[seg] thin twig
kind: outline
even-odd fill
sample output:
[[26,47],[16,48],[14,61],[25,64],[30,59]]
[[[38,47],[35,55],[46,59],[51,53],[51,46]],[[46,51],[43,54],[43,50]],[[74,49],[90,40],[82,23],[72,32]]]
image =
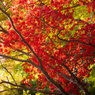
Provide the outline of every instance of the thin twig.
[[[2,65],[2,62],[0,62],[2,67],[9,73],[13,80],[16,85],[17,85],[17,84],[12,74],[11,75],[11,71],[10,73],[7,68]],[[20,95],[18,89],[17,90],[18,94]],[[18,87],[17,86],[17,88],[18,88]]]

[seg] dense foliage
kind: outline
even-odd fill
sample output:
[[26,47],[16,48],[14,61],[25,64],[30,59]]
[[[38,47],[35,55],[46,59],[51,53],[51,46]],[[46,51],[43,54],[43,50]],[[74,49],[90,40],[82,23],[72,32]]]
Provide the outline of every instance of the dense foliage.
[[[55,94],[72,95],[72,94],[76,95],[80,95],[84,92],[84,95],[90,95],[90,91],[86,89],[90,86],[83,80],[88,77],[89,77],[91,69],[90,67],[93,63],[94,65],[95,57],[95,26],[94,22],[95,10],[95,1],[93,0],[13,0],[3,1],[1,0],[1,5],[0,10],[1,14],[5,16],[1,20],[0,31],[2,31],[0,34],[0,56],[4,57],[6,63],[9,62],[13,63],[17,61],[21,64],[24,70],[28,75],[22,82],[26,85],[27,85],[27,87],[23,86],[19,86],[19,85],[4,81],[0,82],[1,83],[5,83],[19,87],[16,89],[33,90],[28,87],[33,87],[33,85],[32,81],[36,79],[37,79],[36,83],[34,84],[37,84],[35,88],[34,87],[34,91],[39,92],[50,94],[52,93]],[[44,89],[49,88],[48,92]]]

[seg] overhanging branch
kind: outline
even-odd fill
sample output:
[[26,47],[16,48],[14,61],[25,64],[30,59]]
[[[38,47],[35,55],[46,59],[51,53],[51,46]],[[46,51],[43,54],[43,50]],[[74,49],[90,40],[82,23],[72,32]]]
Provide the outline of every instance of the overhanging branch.
[[1,84],[5,83],[8,84],[13,85],[11,86],[20,87],[18,88],[12,88],[0,91],[1,92],[12,90],[20,89],[23,90],[28,90],[38,92],[48,94],[50,94],[59,95],[63,93],[59,92],[52,92],[48,91],[48,92],[35,89],[28,87],[20,85],[13,84],[13,83],[2,80],[0,83]]
[[31,64],[37,68],[39,68],[39,66],[35,64],[35,63],[30,60],[29,59],[25,60],[20,59],[9,56],[1,54],[0,55],[1,56],[5,58],[10,59],[17,61],[23,62],[27,62]]
[[90,43],[81,42],[81,41],[75,39],[71,40],[69,40],[63,39],[59,37],[60,31],[59,32],[57,35],[57,38],[62,41],[71,42],[77,42],[82,44],[87,45],[94,47],[95,47],[95,45],[93,45]]
[[0,55],[1,56],[5,58],[14,60],[22,62],[30,62],[27,60],[25,60],[14,58],[13,57],[1,54]]
[[6,30],[0,25],[1,30],[0,31],[1,31],[6,34],[9,35],[8,31]]

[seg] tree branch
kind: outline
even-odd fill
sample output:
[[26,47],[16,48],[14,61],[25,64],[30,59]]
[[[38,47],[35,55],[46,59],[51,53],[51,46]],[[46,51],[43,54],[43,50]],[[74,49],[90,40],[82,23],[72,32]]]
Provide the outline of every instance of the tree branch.
[[1,36],[0,38],[3,42],[4,40]]
[[33,56],[31,54],[18,49],[16,49],[16,51],[21,52],[21,53],[31,57]]
[[60,75],[69,81],[75,84],[76,84],[76,81],[68,76],[62,73],[59,73]]
[[62,85],[60,85],[51,78],[46,71],[42,68],[39,69],[43,72],[43,73],[47,79],[48,80],[53,84],[65,95],[70,95],[60,86]]
[[86,90],[88,89],[84,88],[84,86],[80,81],[70,70],[63,62],[62,64],[63,68],[64,66],[70,75],[71,73],[71,75],[74,79],[75,84],[77,84],[82,91],[83,91],[84,95],[90,95],[90,93]]
[[27,62],[31,64],[37,68],[39,69],[39,66],[35,64],[35,63],[30,60],[29,59],[25,60],[14,58],[13,57],[1,54],[0,55],[1,56],[5,58],[14,60],[22,62]]
[[8,18],[10,22],[12,27],[17,34],[18,34],[22,41],[22,43],[23,41],[26,45],[34,55],[37,59],[40,65],[41,68],[43,66],[41,61],[39,57],[38,56],[31,47],[26,41],[20,33],[15,27],[13,22],[9,14],[0,8],[0,9]]
[[[11,45],[10,44],[10,48],[14,50],[15,51],[17,51],[28,56],[32,57],[32,55],[31,54],[18,49],[13,49]],[[4,44],[4,43],[4,42],[0,41],[0,43],[2,43],[5,45],[8,45],[6,44]],[[4,40],[1,36],[0,39],[2,39],[4,41]]]
[[2,80],[2,82],[0,82],[0,84],[7,83],[5,84],[9,84],[16,87],[21,87],[19,88],[14,88],[8,89],[1,91],[0,92],[2,92],[12,90],[16,89],[27,90],[38,92],[48,94],[52,94],[59,95],[63,93],[59,92],[49,92],[48,90],[48,92],[35,89],[28,87],[20,85],[13,84],[13,83]]
[[9,72],[7,68],[3,66],[1,62],[0,61],[2,68],[3,68],[9,73],[16,85],[17,85],[17,84],[14,78],[10,72]]
[[31,47],[25,40],[18,30],[16,29],[12,20],[10,16],[7,12],[3,11],[0,7],[0,9],[8,18],[12,26],[12,27],[14,30],[20,37],[23,43],[24,42],[26,45],[34,55],[37,59],[40,65],[41,66],[38,66],[35,64],[30,60],[23,60],[14,58],[4,55],[0,54],[0,56],[4,56],[3,57],[11,59],[22,62],[29,62],[30,63],[41,70],[48,80],[52,83],[65,95],[70,95],[66,92],[65,91],[65,90],[53,80],[43,68],[42,62],[41,61],[37,54],[35,53]]
[[[2,62],[0,62],[2,67],[5,69],[10,75],[11,76],[14,82],[17,85],[17,84],[12,74],[11,74],[11,72],[8,71],[8,69],[2,65]],[[18,95],[20,95],[18,89],[17,89]],[[18,87],[17,87],[18,88]]]
[[6,34],[9,35],[8,31],[6,31],[0,24],[0,28],[3,30],[0,30],[1,31]]
[[1,56],[5,58],[14,60],[22,62],[30,62],[27,60],[25,60],[14,58],[13,57],[1,54],[0,55]]
[[57,33],[57,38],[62,41],[71,42],[77,42],[85,45],[89,45],[93,47],[95,47],[95,45],[93,45],[90,43],[81,42],[81,41],[73,39],[74,40],[69,40],[63,39],[58,36],[60,34],[61,30],[60,29],[58,35]]

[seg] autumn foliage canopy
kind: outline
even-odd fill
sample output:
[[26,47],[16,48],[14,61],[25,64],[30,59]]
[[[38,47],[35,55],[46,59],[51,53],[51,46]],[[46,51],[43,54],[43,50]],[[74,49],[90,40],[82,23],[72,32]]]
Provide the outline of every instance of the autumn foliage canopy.
[[[10,7],[9,8],[9,9],[12,13],[10,14],[9,15],[3,5],[0,7],[0,11],[8,18],[5,22],[5,25],[0,25],[0,56],[1,56],[7,60],[12,60],[21,62],[22,66],[24,70],[28,75],[28,77],[22,81],[26,86],[31,87],[32,87],[31,80],[35,80],[35,75],[37,75],[38,79],[39,80],[35,83],[38,84],[36,90],[43,91],[44,91],[44,88],[48,86],[50,91],[47,93],[55,93],[65,95],[80,95],[84,92],[84,95],[90,95],[90,94],[87,89],[88,88],[88,84],[82,80],[85,80],[83,79],[89,77],[91,71],[90,67],[95,61],[95,25],[94,21],[95,7],[95,1],[93,0],[14,0],[12,1],[10,0],[11,4],[7,4],[6,8]],[[15,56],[11,55],[14,53]],[[6,26],[6,28],[3,27]],[[6,1],[5,4],[6,6]]]

